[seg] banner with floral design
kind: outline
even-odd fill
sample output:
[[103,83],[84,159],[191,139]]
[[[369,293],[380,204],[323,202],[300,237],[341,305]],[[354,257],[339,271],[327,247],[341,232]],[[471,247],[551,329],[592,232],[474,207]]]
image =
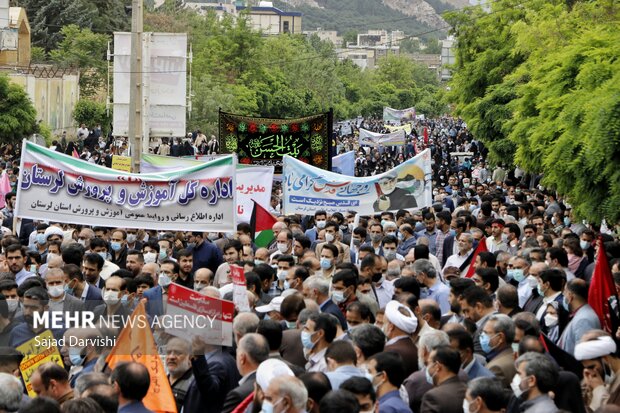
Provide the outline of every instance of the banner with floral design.
[[306,163],[322,169],[329,170],[331,165],[331,160],[329,151],[332,132],[331,112],[295,119],[277,119],[250,117],[237,115],[219,111],[219,134],[221,153],[237,153],[240,164],[265,165],[274,165],[276,173],[282,173],[283,157],[287,155]]

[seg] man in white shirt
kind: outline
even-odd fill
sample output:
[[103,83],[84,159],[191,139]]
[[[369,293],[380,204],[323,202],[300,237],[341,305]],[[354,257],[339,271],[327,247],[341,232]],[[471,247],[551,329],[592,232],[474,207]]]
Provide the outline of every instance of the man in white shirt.
[[[473,238],[472,234],[466,233],[462,233],[459,237],[458,241],[458,245],[459,253],[452,255],[447,259],[443,269],[444,270],[449,267],[453,267],[460,268],[462,264],[466,261],[473,251]],[[467,273],[467,267],[461,271],[461,278]]]

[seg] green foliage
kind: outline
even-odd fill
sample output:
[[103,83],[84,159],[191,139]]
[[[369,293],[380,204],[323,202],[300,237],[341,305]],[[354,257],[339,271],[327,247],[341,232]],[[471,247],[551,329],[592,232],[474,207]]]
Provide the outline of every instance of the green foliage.
[[57,49],[50,52],[50,59],[57,65],[61,67],[72,67],[80,69],[80,94],[84,97],[89,97],[94,95],[104,86],[107,74],[106,69],[107,61],[105,60],[108,42],[111,38],[107,35],[94,33],[89,29],[81,29],[75,25],[69,25],[62,28],[60,33],[63,38],[59,43]]
[[38,131],[37,118],[36,111],[26,92],[21,86],[11,83],[6,75],[0,75],[0,140],[4,143],[19,143],[22,139],[27,137]]
[[77,126],[83,123],[92,128],[97,124],[101,124],[104,134],[108,134],[109,127],[111,120],[111,116],[108,116],[106,110],[106,104],[86,99],[80,99],[76,104],[73,114],[73,117]]
[[32,31],[32,42],[34,46],[42,47],[48,52],[55,49],[64,36],[60,31],[64,26],[74,24],[81,28],[88,28],[97,33],[105,33],[110,34],[116,31],[127,31],[130,26],[130,20],[124,10],[125,2],[117,0],[23,0],[19,5],[25,7],[30,23]]
[[44,48],[33,46],[31,49],[31,62],[34,63],[44,63],[48,61],[48,57],[46,52]]
[[457,60],[452,86],[451,96],[476,137],[486,143],[495,159],[510,163],[514,155],[514,162],[529,172],[543,175],[543,184],[566,196],[578,217],[598,222],[605,218],[613,224],[620,219],[620,64],[618,57],[620,34],[616,27],[620,11],[618,4],[603,1],[577,2],[569,9],[564,1],[546,2],[535,0],[518,8],[510,0],[494,4],[495,12],[486,14],[479,10],[451,16],[457,36]]

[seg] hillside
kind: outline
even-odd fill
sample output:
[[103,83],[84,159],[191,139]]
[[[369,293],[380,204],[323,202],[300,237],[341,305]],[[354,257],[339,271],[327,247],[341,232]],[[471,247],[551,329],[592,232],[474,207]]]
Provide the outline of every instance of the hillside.
[[[466,5],[468,0],[344,0],[275,0],[274,5],[284,10],[293,11],[300,11],[304,14],[303,19],[303,30],[312,30],[319,27],[326,30],[337,30],[341,35],[349,31],[363,32],[370,29],[402,30],[407,35],[414,35],[435,29],[443,28],[446,24],[440,16],[442,12]],[[445,31],[437,31],[420,37],[445,37]]]

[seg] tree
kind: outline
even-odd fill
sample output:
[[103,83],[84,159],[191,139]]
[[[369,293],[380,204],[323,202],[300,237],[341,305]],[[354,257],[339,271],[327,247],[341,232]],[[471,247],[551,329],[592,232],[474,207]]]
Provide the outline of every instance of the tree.
[[604,218],[613,224],[620,219],[620,92],[620,62],[617,58],[620,33],[617,29],[620,7],[616,3],[600,1],[572,3],[571,8],[562,0],[516,3],[512,0],[502,0],[493,4],[491,14],[476,8],[447,18],[455,25],[457,62],[454,68],[451,96],[476,137],[483,141],[496,159],[508,163],[512,160],[527,172],[543,175],[542,184],[564,196],[573,207],[573,215],[598,223]]
[[130,27],[130,20],[125,11],[124,1],[112,0],[23,0],[20,5],[25,8],[31,25],[32,33],[32,42],[34,46],[43,47],[47,53],[56,48],[63,37],[61,31],[64,26],[74,24],[81,28],[88,28],[97,33],[111,34],[115,31],[127,31]]
[[61,67],[72,67],[80,69],[80,94],[84,97],[90,97],[97,93],[105,84],[107,73],[107,63],[106,59],[107,45],[110,38],[108,35],[93,33],[90,29],[81,29],[74,25],[62,27],[61,34],[63,38],[58,45],[58,49],[54,50],[50,53],[51,60]]
[[109,132],[109,126],[111,121],[111,117],[107,115],[106,104],[86,99],[80,99],[76,104],[73,114],[73,117],[77,126],[83,123],[92,127],[98,124],[100,124],[105,135]]
[[22,139],[27,137],[38,131],[37,116],[36,111],[26,92],[21,86],[11,83],[8,76],[0,74],[0,141],[7,143],[19,143]]

